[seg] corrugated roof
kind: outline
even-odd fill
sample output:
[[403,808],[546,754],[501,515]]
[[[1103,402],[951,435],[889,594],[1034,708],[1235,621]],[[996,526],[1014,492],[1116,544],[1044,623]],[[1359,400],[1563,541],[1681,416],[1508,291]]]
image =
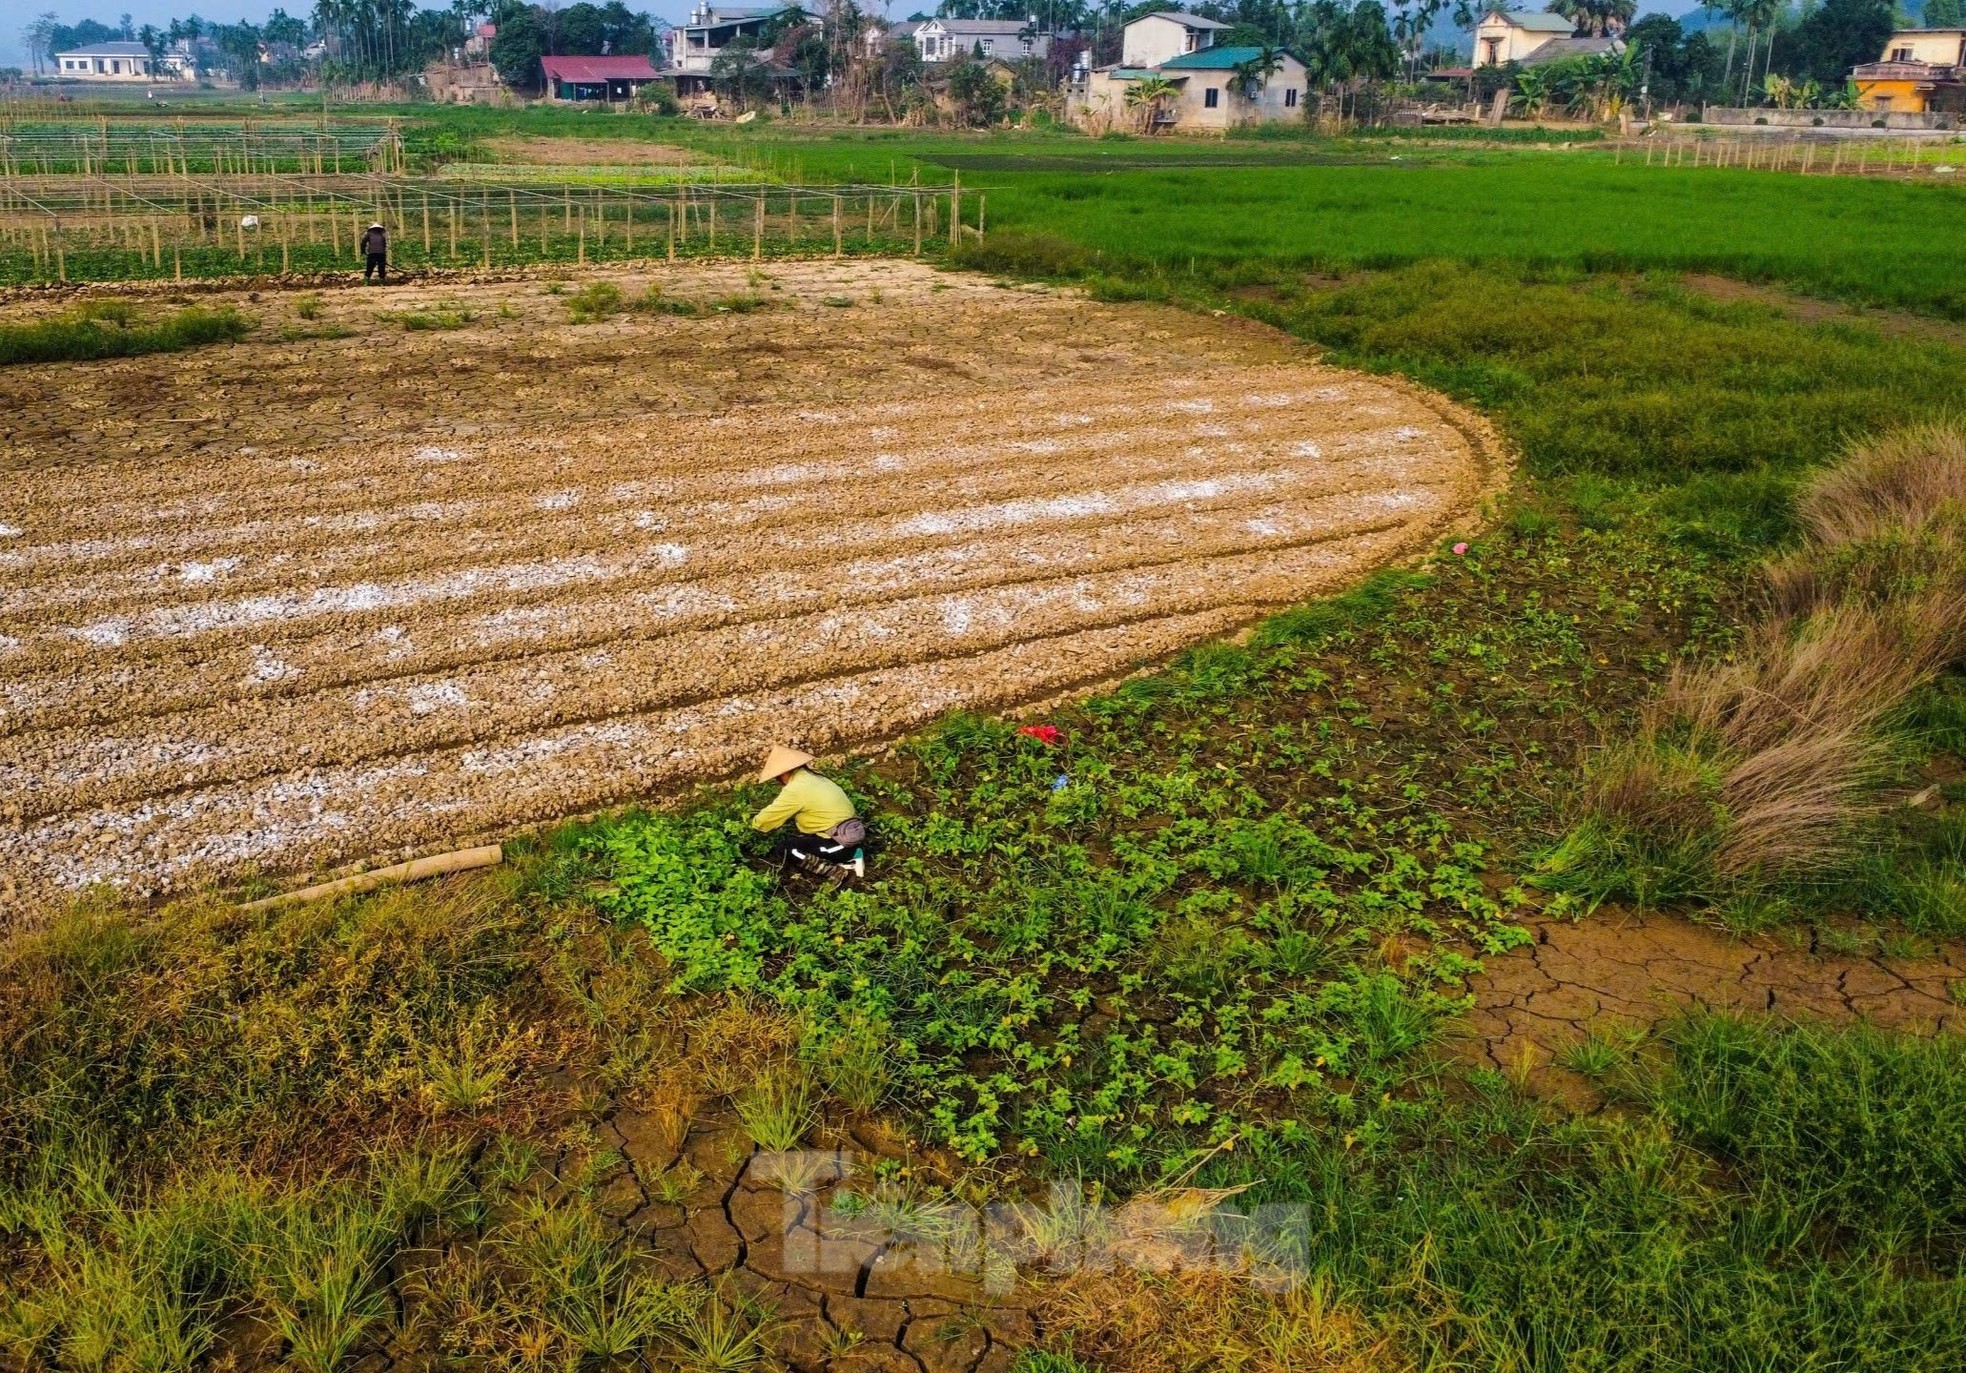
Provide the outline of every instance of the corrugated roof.
[[1543,44],[1519,60],[1524,67],[1545,65],[1565,58],[1621,52],[1624,46],[1619,39],[1604,37],[1561,37]]
[[112,41],[63,50],[56,56],[94,56],[139,57],[147,56],[149,51],[144,44],[136,42]]
[[1161,64],[1161,70],[1227,70],[1260,57],[1263,49],[1253,46],[1236,47],[1214,47],[1202,49],[1173,58]]
[[1575,31],[1574,21],[1560,15],[1546,12],[1526,11],[1507,11],[1497,16],[1525,31],[1559,33],[1567,35]]
[[547,56],[540,59],[548,80],[584,83],[629,79],[653,80],[658,75],[646,55],[631,56]]
[[1194,29],[1211,30],[1226,30],[1233,25],[1187,12],[1171,11],[1157,11],[1140,17],[1141,19],[1152,18],[1168,19]]
[[998,36],[1003,35],[1015,36],[1030,27],[1028,21],[1006,20],[970,20],[946,18],[938,18],[923,22],[922,29],[936,24],[952,35]]

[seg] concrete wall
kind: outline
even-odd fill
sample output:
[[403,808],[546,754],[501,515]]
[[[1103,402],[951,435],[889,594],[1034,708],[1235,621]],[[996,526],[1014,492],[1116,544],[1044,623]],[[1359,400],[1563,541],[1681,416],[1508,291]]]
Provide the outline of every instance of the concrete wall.
[[1123,31],[1122,65],[1129,67],[1152,67],[1201,47],[1209,46],[1214,34],[1213,30],[1195,31],[1191,42],[1188,26],[1154,14],[1128,23]]
[[1966,128],[1966,116],[1946,113],[1922,113],[1864,110],[1790,110],[1718,107],[1707,106],[1702,109],[1700,123],[1727,126],[1759,126],[1788,129],[1828,128],[1835,129],[1872,129],[1880,126],[1892,130],[1946,130]]
[[1914,61],[1944,66],[1966,64],[1966,29],[1933,29],[1896,32],[1886,43],[1880,61]]

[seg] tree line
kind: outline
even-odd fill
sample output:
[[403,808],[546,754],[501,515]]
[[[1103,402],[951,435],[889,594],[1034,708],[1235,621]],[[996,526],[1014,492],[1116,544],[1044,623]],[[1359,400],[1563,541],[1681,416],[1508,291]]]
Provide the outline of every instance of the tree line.
[[[560,5],[550,0],[452,0],[448,7],[421,9],[411,0],[319,0],[302,16],[275,7],[262,23],[215,24],[193,14],[161,26],[37,17],[22,33],[37,70],[58,51],[113,40],[142,42],[159,63],[167,52],[189,52],[200,74],[223,69],[245,86],[398,81],[462,47],[482,21],[496,26],[488,58],[506,84],[525,94],[540,89],[540,58],[551,55],[645,55],[662,65],[662,27],[621,0]],[[1876,59],[1901,18],[1889,0],[1759,0],[1710,0],[1702,26],[1657,12],[1637,17],[1635,0],[1551,0],[1548,9],[1569,19],[1579,35],[1622,37],[1623,51],[1521,69],[1482,70],[1471,83],[1481,98],[1506,85],[1532,114],[1550,106],[1607,115],[1643,99],[1655,106],[1700,103],[1833,104],[1852,100],[1846,79],[1851,66]],[[825,105],[849,119],[955,119],[985,125],[1017,111],[1054,108],[1065,72],[1085,54],[1095,66],[1118,61],[1125,24],[1167,5],[1150,0],[942,0],[934,12],[941,17],[1019,20],[1056,38],[1047,57],[984,71],[979,52],[931,71],[908,40],[869,41],[878,21],[854,0],[837,0],[823,25],[793,5],[779,14],[759,37],[739,39],[718,56],[712,77],[723,96],[741,105],[797,101]],[[1437,42],[1446,27],[1469,33],[1498,0],[1198,0],[1184,8],[1227,25],[1217,42],[1260,51],[1267,69],[1274,53],[1291,52],[1308,67],[1312,112],[1367,113],[1427,70],[1465,61],[1457,47]],[[1923,0],[1923,24],[1960,24],[1966,0]]]

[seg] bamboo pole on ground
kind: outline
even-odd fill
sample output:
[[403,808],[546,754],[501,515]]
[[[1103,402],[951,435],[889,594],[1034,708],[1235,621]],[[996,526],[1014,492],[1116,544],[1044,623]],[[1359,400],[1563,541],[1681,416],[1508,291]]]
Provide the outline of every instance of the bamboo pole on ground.
[[457,202],[453,199],[447,202],[449,238],[449,259],[454,263],[458,256],[458,223]]
[[754,261],[761,261],[765,218],[765,198],[762,189],[756,200],[752,257]]
[[949,243],[954,247],[960,242],[960,173],[958,169],[954,174],[949,200],[950,210]]
[[676,228],[677,212],[680,202],[680,196],[672,196],[665,204],[667,248],[666,252],[667,260],[672,263],[676,260]]
[[511,245],[516,255],[520,246],[519,231],[519,223],[516,206],[516,191],[508,186],[508,204],[510,220],[510,233]]
[[832,221],[834,244],[833,257],[838,258],[843,255],[843,248],[840,198],[836,193],[832,198]]
[[503,850],[497,844],[422,858],[381,868],[244,904],[239,909],[246,912],[262,911],[315,900],[367,891],[389,884],[405,882],[500,864]]
[[578,235],[577,244],[577,265],[586,265],[586,207],[584,203],[578,209],[577,224]]
[[426,189],[421,196],[421,210],[423,246],[425,265],[429,263],[431,256],[431,236],[429,194]]

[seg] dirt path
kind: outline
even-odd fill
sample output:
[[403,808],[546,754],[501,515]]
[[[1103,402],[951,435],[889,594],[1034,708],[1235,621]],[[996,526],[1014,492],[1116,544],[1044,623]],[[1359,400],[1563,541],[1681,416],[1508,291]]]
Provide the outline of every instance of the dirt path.
[[1486,972],[1475,981],[1476,1008],[1470,1016],[1468,1054],[1492,1067],[1518,1073],[1528,1061],[1530,1082],[1565,1092],[1580,1082],[1552,1065],[1563,1050],[1581,1041],[1589,1031],[1650,1025],[1679,1010],[1692,1008],[1763,1013],[1844,1024],[1863,1018],[1882,1026],[1928,1033],[1966,1029],[1966,941],[1924,941],[1902,955],[1836,953],[1805,934],[1801,943],[1771,935],[1741,938],[1670,915],[1638,915],[1606,909],[1582,921],[1531,921],[1535,943],[1486,962]]
[[1902,336],[1966,347],[1966,325],[1890,309],[1856,306],[1849,303],[1800,294],[1779,287],[1749,283],[1719,275],[1688,273],[1681,278],[1686,287],[1723,302],[1746,302],[1767,306],[1802,324],[1840,323],[1865,325],[1888,337]]
[[[1421,549],[1468,522],[1497,458],[1480,422],[1413,387],[1318,366],[1279,334],[1152,307],[1113,307],[888,262],[776,266],[767,280],[738,265],[610,276],[631,298],[658,282],[671,300],[736,303],[704,318],[640,312],[574,325],[553,283],[520,280],[327,291],[300,319],[296,295],[268,293],[243,303],[263,324],[248,343],[184,355],[0,372],[0,819],[0,896],[26,911],[98,882],[158,893],[254,867],[282,871],[425,849],[734,772],[774,739],[825,751],[894,736],[954,708],[998,708],[1100,681]],[[403,319],[435,309],[457,328],[405,329]]]

